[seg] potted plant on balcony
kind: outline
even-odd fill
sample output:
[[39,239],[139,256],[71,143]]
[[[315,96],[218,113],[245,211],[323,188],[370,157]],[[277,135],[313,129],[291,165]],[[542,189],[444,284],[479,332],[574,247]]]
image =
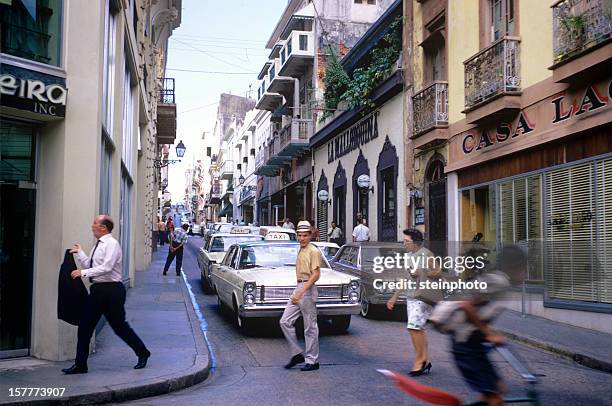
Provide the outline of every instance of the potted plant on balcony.
[[561,18],[560,23],[567,35],[567,39],[571,45],[568,53],[580,49],[584,46],[586,38],[586,18],[584,14],[577,14],[575,15],[567,15]]

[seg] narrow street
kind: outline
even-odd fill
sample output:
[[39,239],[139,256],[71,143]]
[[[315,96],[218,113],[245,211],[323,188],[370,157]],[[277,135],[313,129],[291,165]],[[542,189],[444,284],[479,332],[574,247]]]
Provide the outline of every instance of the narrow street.
[[[287,348],[277,323],[273,321],[263,324],[261,329],[247,338],[237,331],[231,316],[220,314],[215,295],[204,294],[201,288],[196,256],[202,238],[195,236],[189,238],[183,266],[201,309],[208,323],[208,336],[211,342],[216,364],[209,378],[203,383],[188,389],[163,396],[132,402],[139,405],[165,405],[169,404],[210,405],[245,404],[255,402],[264,405],[309,404],[420,404],[401,392],[388,380],[376,372],[377,368],[391,369],[406,373],[410,367],[411,347],[404,320],[373,320],[354,315],[348,334],[340,335],[321,329],[321,370],[314,372],[302,372],[297,369],[287,371],[281,367],[288,361]],[[611,375],[583,367],[551,354],[510,342],[510,348],[542,379],[538,386],[544,405],[589,404],[610,405],[609,389],[612,384]],[[477,395],[468,389],[455,368],[448,350],[448,338],[429,330],[430,357],[433,365],[431,374],[419,378],[420,382],[458,394],[467,401],[475,399]],[[520,395],[525,387],[519,377],[509,365],[496,356],[496,365],[513,395]]]

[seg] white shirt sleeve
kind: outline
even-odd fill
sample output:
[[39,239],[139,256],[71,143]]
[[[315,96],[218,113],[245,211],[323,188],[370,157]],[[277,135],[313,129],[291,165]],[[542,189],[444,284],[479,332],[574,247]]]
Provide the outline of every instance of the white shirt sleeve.
[[114,241],[107,241],[103,246],[99,246],[97,250],[103,249],[103,253],[104,257],[102,264],[95,266],[91,268],[82,270],[80,275],[83,277],[94,277],[109,273],[110,273],[115,265],[119,259],[121,251],[119,245]]
[[89,267],[89,262],[90,260],[83,250],[79,250],[78,254],[77,252],[77,257],[80,263],[82,268],[86,268]]

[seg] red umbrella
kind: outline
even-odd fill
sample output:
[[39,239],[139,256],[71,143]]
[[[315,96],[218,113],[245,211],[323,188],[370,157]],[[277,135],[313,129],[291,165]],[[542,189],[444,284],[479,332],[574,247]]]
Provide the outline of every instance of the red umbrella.
[[460,406],[461,402],[459,398],[447,392],[431,387],[422,384],[399,373],[382,369],[378,369],[377,371],[388,377],[392,378],[400,389],[414,397],[421,400],[432,404],[450,406]]

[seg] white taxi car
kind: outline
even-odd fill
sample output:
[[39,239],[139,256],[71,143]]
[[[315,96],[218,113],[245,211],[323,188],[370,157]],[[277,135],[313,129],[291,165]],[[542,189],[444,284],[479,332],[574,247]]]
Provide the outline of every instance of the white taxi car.
[[263,240],[262,236],[254,234],[233,232],[235,233],[220,233],[209,235],[205,240],[203,245],[200,249],[197,257],[198,265],[200,269],[202,282],[204,291],[212,294],[213,290],[210,280],[211,271],[214,266],[222,260],[227,250],[231,245],[242,242],[250,242]]
[[274,226],[261,226],[259,229],[259,234],[263,236],[267,241],[297,241],[297,236],[296,231],[292,229]]
[[[212,268],[211,281],[217,292],[219,304],[228,308],[234,312],[238,326],[244,332],[248,332],[258,318],[281,317],[287,302],[296,287],[296,278],[295,263],[299,247],[298,243],[290,241],[283,242],[244,242],[232,245],[219,265]],[[319,317],[330,319],[335,330],[346,331],[350,325],[351,315],[360,313],[359,293],[360,289],[359,279],[332,269],[326,259],[322,256],[321,276],[316,285],[318,289],[317,309]]]

